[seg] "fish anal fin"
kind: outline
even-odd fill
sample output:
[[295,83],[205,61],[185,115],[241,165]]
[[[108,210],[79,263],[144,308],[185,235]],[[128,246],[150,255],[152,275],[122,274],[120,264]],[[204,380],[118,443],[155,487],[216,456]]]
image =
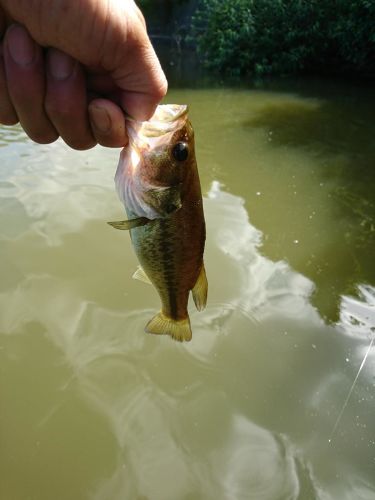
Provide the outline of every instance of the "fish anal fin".
[[192,337],[192,334],[189,317],[179,320],[175,320],[167,316],[162,312],[160,312],[150,320],[148,324],[146,325],[145,330],[148,333],[162,335],[170,335],[174,339],[181,342],[186,341],[190,341]]
[[192,290],[193,298],[195,304],[198,311],[204,310],[207,301],[208,285],[204,264],[202,262],[202,266],[197,280]]
[[116,229],[123,230],[128,230],[148,224],[151,220],[145,217],[138,217],[140,218],[131,219],[127,220],[119,221],[108,222],[108,224]]
[[134,279],[136,279],[144,283],[152,285],[152,283],[141,266],[138,266],[137,270],[134,273],[132,277]]

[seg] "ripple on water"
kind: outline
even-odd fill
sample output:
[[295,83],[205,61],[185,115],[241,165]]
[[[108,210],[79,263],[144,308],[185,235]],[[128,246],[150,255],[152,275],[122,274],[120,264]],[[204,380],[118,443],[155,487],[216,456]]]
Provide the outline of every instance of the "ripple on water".
[[11,196],[15,193],[17,187],[16,186],[13,182],[5,181],[0,181],[0,197],[4,197],[7,198]]
[[20,125],[16,126],[8,126],[0,125],[0,147],[5,147],[12,143],[28,142],[29,140],[25,133]]
[[[261,233],[250,224],[243,200],[221,190],[219,183],[214,183],[206,203],[209,234],[207,246],[207,266],[210,284],[210,302],[204,313],[192,312],[193,342],[187,345],[174,344],[169,338],[145,335],[142,329],[155,310],[140,308],[127,309],[124,293],[124,309],[115,310],[114,300],[108,300],[106,308],[101,301],[92,300],[83,282],[111,291],[114,277],[103,276],[95,283],[87,278],[92,271],[78,275],[43,274],[30,253],[40,254],[40,245],[24,249],[29,259],[17,286],[0,294],[0,330],[9,335],[24,334],[30,321],[42,325],[44,336],[58,348],[82,397],[94,412],[102,415],[110,428],[117,446],[117,463],[111,474],[97,483],[91,497],[100,500],[144,497],[163,500],[186,498],[245,499],[314,498],[336,500],[342,496],[324,496],[314,479],[306,453],[296,449],[293,425],[305,420],[306,403],[304,390],[314,388],[314,382],[327,379],[331,369],[330,359],[316,368],[310,354],[303,359],[303,368],[297,364],[300,351],[293,351],[293,336],[310,347],[315,328],[327,339],[327,328],[309,301],[314,285],[284,262],[273,262],[260,254]],[[79,231],[85,219],[94,219],[105,207],[106,197],[100,198],[99,187],[58,188],[53,179],[42,183],[40,191],[28,196],[26,187],[22,199],[29,213],[42,215],[43,224],[33,229],[50,236],[52,248],[50,258],[72,264],[77,248],[68,245],[61,235],[69,230]],[[277,359],[267,343],[275,342],[276,330],[263,326],[269,319],[289,325],[289,334],[283,346],[288,354]],[[275,418],[263,419],[275,425],[260,424],[254,416],[266,399]],[[292,422],[290,433],[281,432],[277,427],[282,411]],[[362,308],[344,299],[343,311],[350,310],[359,321]],[[316,402],[321,427],[325,400]],[[125,280],[123,288],[131,295],[137,284]],[[355,488],[365,492],[365,483],[354,483],[351,498],[355,498]],[[306,375],[307,382],[300,385],[295,373]],[[121,268],[116,279],[121,282],[127,274]],[[300,319],[313,331],[308,333],[300,327]],[[336,387],[334,383],[329,389],[330,402]],[[138,291],[139,304],[143,304],[144,294]],[[63,248],[63,253],[54,253],[58,244]],[[352,480],[343,478],[344,490]],[[278,400],[275,404],[276,391],[282,392]],[[304,432],[311,436],[305,422]]]
[[[286,498],[297,498],[299,483],[295,454],[284,436],[277,438],[270,432],[256,425],[244,416],[234,414],[226,393],[221,387],[215,387],[215,371],[220,370],[220,360],[214,360],[207,372],[207,363],[191,363],[190,347],[172,343],[169,339],[143,335],[143,327],[151,311],[115,312],[83,300],[66,284],[50,276],[31,276],[14,291],[13,299],[9,294],[0,296],[0,306],[9,313],[0,318],[0,330],[21,334],[23,325],[37,320],[45,329],[45,334],[61,351],[82,394],[96,411],[105,416],[118,445],[118,464],[112,475],[97,486],[94,498],[103,499],[110,493],[113,499],[138,495],[161,500],[183,498],[190,494],[207,498],[229,498],[253,498],[259,500],[274,500],[276,492],[281,491]],[[29,304],[21,317],[16,313],[20,303]],[[159,368],[163,365],[167,368],[161,377]]]

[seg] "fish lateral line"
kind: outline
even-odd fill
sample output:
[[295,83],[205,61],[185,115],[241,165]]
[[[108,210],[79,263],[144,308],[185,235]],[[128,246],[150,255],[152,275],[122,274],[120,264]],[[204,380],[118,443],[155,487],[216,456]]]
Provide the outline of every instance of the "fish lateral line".
[[151,222],[151,219],[149,219],[145,217],[140,217],[138,218],[120,221],[116,221],[108,222],[107,223],[114,228],[120,230],[129,230],[134,229],[134,228],[143,226]]

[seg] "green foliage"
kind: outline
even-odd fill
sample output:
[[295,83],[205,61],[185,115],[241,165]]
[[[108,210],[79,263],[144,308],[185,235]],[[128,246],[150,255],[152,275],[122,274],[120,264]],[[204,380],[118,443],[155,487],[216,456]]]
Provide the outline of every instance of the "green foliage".
[[234,75],[250,73],[258,75],[273,73],[281,74],[302,71],[321,71],[354,72],[375,74],[375,0],[202,0],[192,20],[193,38],[197,44],[198,51],[209,68]]
[[164,8],[173,9],[174,6],[181,4],[187,1],[188,0],[156,0],[158,1],[152,0],[137,0],[136,2],[142,11],[145,10],[157,9]]

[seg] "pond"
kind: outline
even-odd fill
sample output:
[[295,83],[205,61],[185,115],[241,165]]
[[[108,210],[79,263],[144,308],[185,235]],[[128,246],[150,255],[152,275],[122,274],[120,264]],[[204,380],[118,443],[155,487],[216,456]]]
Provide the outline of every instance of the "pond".
[[375,169],[375,95],[367,85],[311,80],[272,82],[248,88],[182,86],[170,89],[167,102],[188,103],[195,131],[208,234],[205,257],[209,286],[208,307],[199,314],[190,303],[193,340],[183,345],[168,338],[144,334],[143,327],[160,306],[154,289],[131,278],[137,264],[128,235],[110,228],[105,221],[122,219],[124,213],[112,183],[119,152],[99,147],[87,152],[73,152],[60,142],[45,147],[31,143],[19,128],[1,128],[0,211],[0,498],[5,500],[177,500],[181,499],[328,500],[375,499]]

